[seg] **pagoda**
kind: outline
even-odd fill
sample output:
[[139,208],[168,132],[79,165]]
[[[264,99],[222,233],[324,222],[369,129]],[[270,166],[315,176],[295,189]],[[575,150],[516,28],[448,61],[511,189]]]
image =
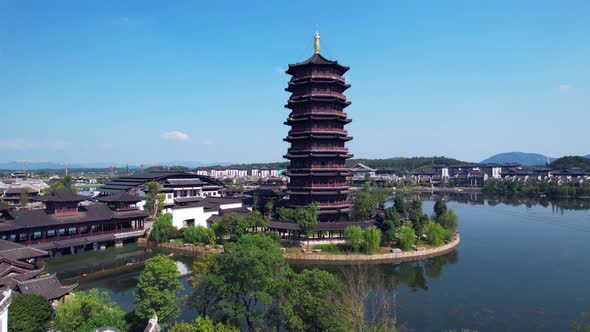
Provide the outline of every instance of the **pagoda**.
[[320,221],[336,221],[344,219],[350,211],[351,204],[348,198],[349,186],[347,181],[350,171],[344,161],[352,157],[344,143],[352,139],[344,127],[351,122],[344,110],[350,104],[343,92],[351,86],[346,84],[343,74],[350,69],[320,55],[320,40],[319,33],[315,33],[315,53],[308,59],[300,63],[290,64],[286,73],[292,76],[285,90],[292,93],[286,106],[291,111],[285,124],[292,127],[284,140],[291,144],[284,158],[288,159],[290,163],[285,174],[291,179],[288,185],[289,203],[290,208],[306,207],[313,203],[318,204]]

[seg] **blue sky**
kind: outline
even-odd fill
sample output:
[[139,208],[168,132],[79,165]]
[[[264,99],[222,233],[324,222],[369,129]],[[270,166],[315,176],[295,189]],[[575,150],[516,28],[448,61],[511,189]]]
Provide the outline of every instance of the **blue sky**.
[[176,161],[227,162],[281,161],[288,145],[281,140],[289,129],[282,124],[287,116],[285,88],[289,77],[282,72],[289,63],[300,62],[313,54],[313,35],[318,25],[322,43],[322,54],[352,68],[346,76],[352,86],[346,93],[352,104],[347,110],[353,121],[348,128],[354,140],[348,145],[356,157],[376,158],[443,155],[476,162],[498,152],[517,151],[537,152],[554,156],[590,153],[588,134],[590,119],[590,1],[580,1],[126,1],[0,1],[0,111],[3,125],[0,131],[0,160],[140,163]]

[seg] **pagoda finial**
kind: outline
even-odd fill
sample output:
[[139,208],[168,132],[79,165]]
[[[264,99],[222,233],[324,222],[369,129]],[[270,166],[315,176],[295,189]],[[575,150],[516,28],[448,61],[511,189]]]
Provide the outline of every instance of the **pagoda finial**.
[[316,29],[316,32],[314,38],[314,44],[315,54],[319,54],[320,52],[320,36],[318,31]]

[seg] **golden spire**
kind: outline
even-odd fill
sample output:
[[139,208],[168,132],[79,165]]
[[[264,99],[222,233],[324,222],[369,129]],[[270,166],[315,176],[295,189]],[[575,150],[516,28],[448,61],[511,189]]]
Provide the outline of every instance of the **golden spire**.
[[316,32],[314,38],[314,44],[315,54],[319,54],[320,52],[320,36],[318,31],[316,29]]

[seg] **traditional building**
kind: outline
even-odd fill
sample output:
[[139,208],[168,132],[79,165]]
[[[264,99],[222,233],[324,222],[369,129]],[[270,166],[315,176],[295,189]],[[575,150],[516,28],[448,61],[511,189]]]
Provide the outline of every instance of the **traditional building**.
[[47,256],[49,252],[7,241],[0,240],[0,289],[4,291],[8,290],[15,293],[40,295],[51,301],[55,301],[59,300],[76,288],[78,284],[64,285],[60,283],[55,274],[42,275],[45,269],[36,266],[36,259],[42,257]]
[[111,206],[95,204],[82,203],[90,198],[76,194],[67,189],[57,189],[46,195],[34,199],[45,204],[45,209],[15,211],[14,209],[0,208],[0,239],[30,245],[43,250],[66,249],[73,251],[77,248],[93,247],[97,248],[99,243],[120,243],[124,240],[144,236],[144,221],[148,214],[134,206],[123,202],[112,202]]
[[172,214],[173,227],[182,228],[192,226],[210,226],[210,217],[215,215],[226,214],[233,212],[244,213],[243,205],[241,200],[227,197],[221,197],[224,190],[222,183],[208,176],[187,172],[149,172],[151,173],[128,175],[114,179],[109,183],[97,190],[102,194],[97,199],[103,202],[107,202],[111,208],[121,208],[108,202],[113,199],[119,202],[123,201],[133,206],[143,210],[146,202],[146,187],[148,182],[155,181],[163,185],[160,193],[164,195],[164,206],[162,212]]
[[292,93],[286,106],[291,111],[285,124],[292,127],[284,141],[292,144],[284,157],[291,162],[284,174],[290,178],[287,191],[290,199],[289,204],[292,208],[308,206],[312,203],[318,203],[321,221],[336,221],[347,215],[350,210],[351,204],[348,198],[349,190],[347,178],[351,173],[344,161],[352,157],[344,143],[352,139],[343,126],[351,122],[344,110],[350,104],[343,92],[351,86],[345,82],[344,73],[350,69],[320,55],[319,35],[316,31],[315,40],[315,53],[302,63],[290,64],[286,73],[293,76],[285,90]]

